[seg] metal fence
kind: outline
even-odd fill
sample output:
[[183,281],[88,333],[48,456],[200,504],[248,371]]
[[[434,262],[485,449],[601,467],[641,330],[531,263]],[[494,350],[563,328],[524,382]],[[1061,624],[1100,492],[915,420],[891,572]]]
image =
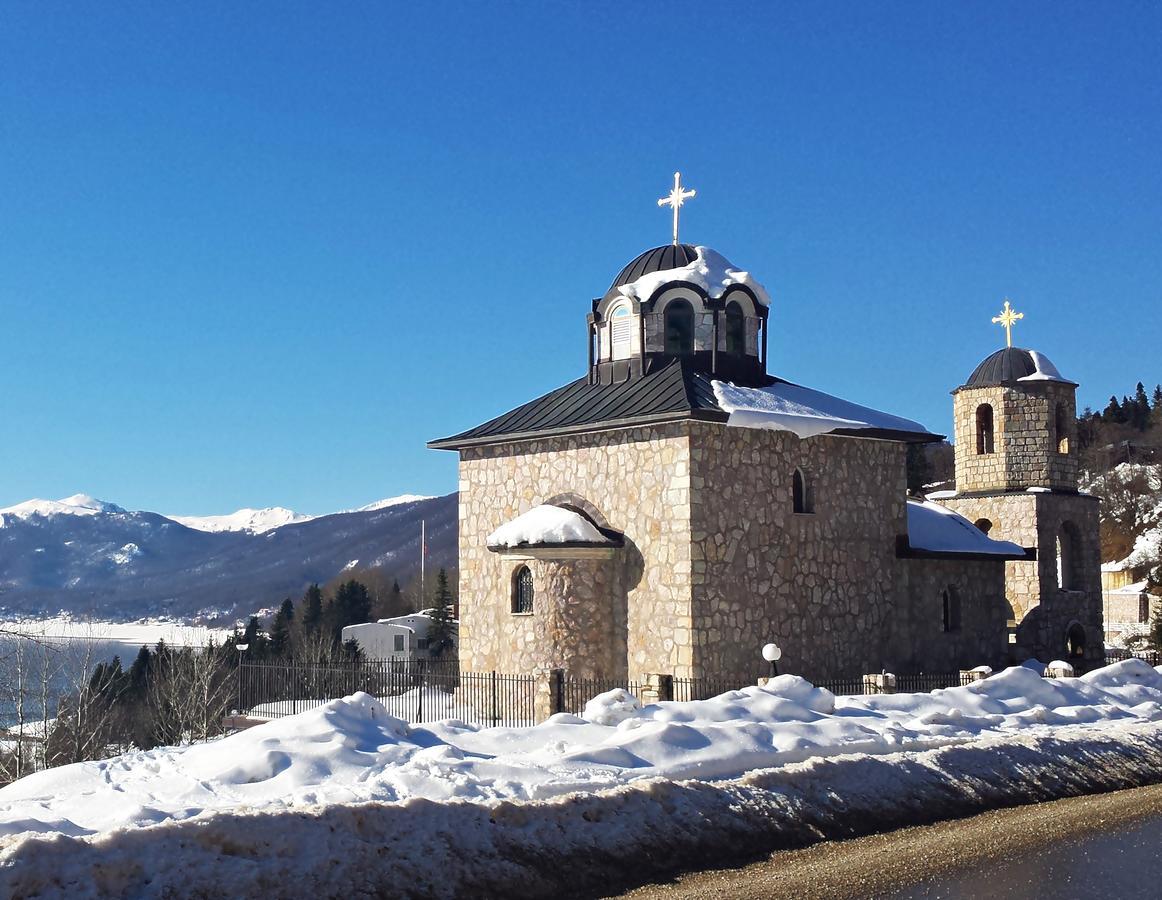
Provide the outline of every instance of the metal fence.
[[1118,650],[1111,649],[1106,651],[1106,657],[1105,661],[1107,665],[1116,662],[1132,658],[1141,659],[1151,666],[1155,666],[1162,665],[1162,653],[1155,651],[1140,651]]
[[251,718],[268,719],[296,714],[362,690],[380,700],[389,713],[413,723],[458,719],[484,725],[523,725],[535,722],[535,678],[531,675],[512,675],[495,672],[471,673],[461,671],[456,660],[415,660],[406,661],[376,660],[326,664],[291,662],[244,662],[238,669],[238,711]]
[[624,689],[636,697],[641,695],[641,684],[623,679],[583,678],[573,678],[560,675],[554,680],[552,689],[555,696],[554,707],[557,711],[580,715],[588,701],[599,694],[616,689]]
[[736,678],[707,676],[692,678],[685,678],[677,677],[673,678],[673,700],[682,701],[703,700],[750,685],[757,684],[757,675],[749,680]]

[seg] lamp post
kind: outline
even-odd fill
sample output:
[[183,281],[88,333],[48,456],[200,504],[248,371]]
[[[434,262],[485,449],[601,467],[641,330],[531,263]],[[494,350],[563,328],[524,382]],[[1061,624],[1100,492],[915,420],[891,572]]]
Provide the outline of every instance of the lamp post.
[[761,652],[763,657],[771,666],[771,677],[778,677],[778,672],[777,661],[782,657],[782,649],[776,644],[772,642],[764,645]]
[[235,647],[238,652],[238,706],[237,713],[241,715],[242,709],[242,692],[241,675],[242,655],[248,648],[248,643],[236,643]]

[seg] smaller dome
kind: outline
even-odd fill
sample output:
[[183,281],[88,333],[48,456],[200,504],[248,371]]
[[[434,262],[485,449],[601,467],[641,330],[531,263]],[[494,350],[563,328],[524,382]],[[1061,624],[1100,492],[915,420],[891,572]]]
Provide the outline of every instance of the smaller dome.
[[990,355],[977,366],[967,380],[965,387],[976,387],[995,386],[1017,382],[1044,381],[1068,382],[1046,356],[1038,352],[1020,348],[1006,347]]
[[609,290],[634,282],[644,275],[660,271],[666,271],[687,266],[698,258],[697,247],[687,244],[670,244],[645,251],[625,266],[615,278]]

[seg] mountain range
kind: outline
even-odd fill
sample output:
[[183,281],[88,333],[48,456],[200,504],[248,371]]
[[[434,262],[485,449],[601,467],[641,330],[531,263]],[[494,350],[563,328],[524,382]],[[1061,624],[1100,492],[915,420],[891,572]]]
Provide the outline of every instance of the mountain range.
[[227,618],[277,604],[286,596],[298,597],[311,582],[325,583],[345,571],[379,570],[405,584],[419,572],[421,521],[426,524],[428,564],[432,569],[456,566],[457,495],[438,497],[402,496],[323,516],[304,516],[286,508],[245,509],[223,516],[169,516],[147,511],[132,511],[81,493],[61,500],[31,500],[0,510],[0,616],[11,618],[70,612],[112,619],[132,619],[157,615],[209,620]]

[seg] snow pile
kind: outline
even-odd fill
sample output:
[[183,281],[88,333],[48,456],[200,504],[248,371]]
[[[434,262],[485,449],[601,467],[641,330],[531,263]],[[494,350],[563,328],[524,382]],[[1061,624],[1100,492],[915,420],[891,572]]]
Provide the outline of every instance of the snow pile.
[[487,537],[488,547],[509,548],[524,545],[561,544],[574,543],[607,544],[608,540],[589,520],[577,512],[553,505],[539,505],[501,526]]
[[193,529],[206,532],[229,532],[244,531],[256,534],[263,533],[288,524],[310,521],[314,517],[298,513],[283,507],[272,507],[262,509],[244,508],[230,514],[203,516],[180,516],[170,515],[165,517]]
[[714,379],[712,385],[718,405],[729,414],[728,424],[733,426],[791,431],[801,439],[842,429],[875,429],[922,434],[929,434],[928,430],[919,423],[849,402],[825,393],[782,381],[763,388],[741,387]]
[[662,703],[643,708],[622,690],[594,698],[583,718],[562,713],[539,725],[521,728],[480,728],[455,719],[415,728],[389,713],[382,702],[362,692],[207,744],[132,753],[104,761],[73,765],[36,773],[0,790],[0,847],[37,832],[92,836],[244,810],[274,813],[369,801],[399,803],[411,800],[492,802],[542,800],[579,791],[595,791],[652,778],[708,780],[738,777],[751,770],[852,753],[879,755],[905,750],[922,750],[992,735],[1009,737],[1061,726],[1086,725],[1099,731],[1122,723],[1162,721],[1162,674],[1133,658],[1075,679],[1044,679],[1034,670],[1018,666],[968,686],[920,694],[838,697],[792,674],[704,701]]
[[1015,543],[991,539],[968,520],[940,504],[928,501],[908,500],[907,505],[907,515],[909,544],[912,548],[938,552],[980,554],[1024,557],[1025,550]]
[[0,509],[0,528],[5,524],[6,519],[27,519],[38,516],[47,518],[62,515],[94,516],[103,513],[125,513],[124,509],[114,504],[102,501],[85,494],[77,494],[58,500],[32,499],[15,505]]
[[671,282],[680,281],[695,285],[713,299],[721,298],[731,286],[740,285],[747,287],[763,306],[770,306],[770,299],[764,287],[747,272],[737,269],[718,252],[708,247],[698,246],[696,259],[684,267],[647,273],[633,282],[618,287],[618,291],[625,296],[641,301],[647,301],[659,287]]
[[1030,349],[1029,353],[1035,368],[1035,372],[1017,379],[1022,382],[1041,381],[1054,381],[1069,382],[1060,373],[1053,363],[1043,354]]

